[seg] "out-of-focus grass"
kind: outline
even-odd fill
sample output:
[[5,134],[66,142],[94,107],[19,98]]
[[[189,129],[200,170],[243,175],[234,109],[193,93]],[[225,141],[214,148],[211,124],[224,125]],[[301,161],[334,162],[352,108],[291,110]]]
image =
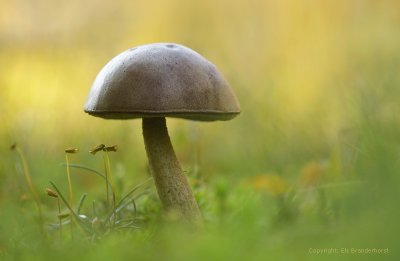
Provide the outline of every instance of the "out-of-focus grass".
[[[399,211],[398,204],[400,136],[400,77],[398,71],[400,64],[399,3],[395,1],[257,1],[182,1],[56,1],[7,1],[0,2],[0,257],[8,259],[125,259],[133,257],[186,260],[257,259],[261,260],[282,258],[296,260],[317,258],[336,259],[395,259]],[[109,59],[127,48],[144,43],[164,41],[178,42],[193,48],[214,62],[227,77],[241,102],[242,114],[231,122],[201,123],[169,119],[170,133],[177,153],[194,184],[196,194],[208,223],[204,231],[188,231],[175,224],[153,224],[147,229],[131,234],[110,235],[95,245],[77,238],[72,242],[40,242],[35,220],[36,214],[31,201],[20,201],[27,190],[9,146],[16,141],[26,154],[35,185],[42,192],[52,179],[66,192],[64,168],[60,166],[65,147],[79,147],[82,151],[71,161],[102,169],[102,161],[85,151],[99,143],[120,145],[119,153],[110,155],[114,174],[125,191],[148,176],[140,121],[106,121],[87,116],[82,111],[84,101],[96,74]],[[309,248],[389,248],[391,255],[310,255]],[[89,192],[90,201],[103,193],[102,181],[74,170],[72,177],[76,193]],[[281,199],[269,190],[280,182],[269,177],[279,177],[288,187]],[[40,199],[50,212],[53,208],[43,193]],[[303,182],[315,182],[320,189],[305,187]],[[145,210],[150,216],[158,211],[149,207]]]

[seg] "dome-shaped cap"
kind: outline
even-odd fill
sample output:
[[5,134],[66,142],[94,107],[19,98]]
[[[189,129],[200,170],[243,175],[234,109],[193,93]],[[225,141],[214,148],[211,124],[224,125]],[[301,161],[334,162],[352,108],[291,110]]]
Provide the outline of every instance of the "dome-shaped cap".
[[111,119],[127,119],[147,117],[174,117],[205,121],[228,120],[240,113],[240,106],[232,90],[217,68],[213,64],[196,52],[179,44],[156,43],[132,48],[120,54],[114,58],[101,70],[91,88],[84,110],[91,115]]

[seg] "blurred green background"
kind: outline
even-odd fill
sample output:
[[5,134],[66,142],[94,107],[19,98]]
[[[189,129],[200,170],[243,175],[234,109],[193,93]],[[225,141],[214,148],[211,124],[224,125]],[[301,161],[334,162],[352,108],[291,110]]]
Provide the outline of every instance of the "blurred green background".
[[[394,259],[399,256],[395,240],[400,233],[398,199],[400,143],[400,3],[396,1],[326,0],[242,0],[98,1],[0,0],[0,257],[26,259],[38,254],[38,259],[60,255],[72,247],[78,250],[67,253],[65,257],[110,258],[125,259],[132,256],[186,260],[212,260],[237,259],[262,260],[266,258],[302,260],[317,258],[334,259]],[[170,135],[179,159],[193,182],[203,184],[195,192],[205,216],[211,225],[206,231],[194,235],[174,226],[163,227],[149,236],[124,235],[108,238],[94,247],[70,243],[48,247],[31,243],[37,235],[28,228],[22,229],[20,225],[32,222],[20,198],[26,189],[15,154],[9,148],[15,141],[26,155],[35,185],[41,193],[51,179],[65,189],[65,169],[59,165],[64,161],[64,148],[77,146],[82,152],[71,157],[71,161],[102,169],[101,159],[88,154],[90,148],[100,143],[119,146],[119,151],[111,155],[112,169],[121,184],[121,190],[139,183],[148,177],[147,163],[142,136],[140,121],[111,121],[87,116],[82,109],[91,85],[100,69],[114,56],[131,47],[152,42],[176,42],[192,48],[216,64],[232,86],[241,104],[242,113],[230,122],[199,123],[173,119],[168,120]],[[390,254],[314,255],[309,253],[309,248],[389,248]],[[73,175],[74,189],[92,194],[101,193],[102,182],[85,175]],[[221,193],[226,197],[226,208],[220,207]],[[48,200],[42,192],[43,203]],[[170,240],[173,233],[180,235]]]

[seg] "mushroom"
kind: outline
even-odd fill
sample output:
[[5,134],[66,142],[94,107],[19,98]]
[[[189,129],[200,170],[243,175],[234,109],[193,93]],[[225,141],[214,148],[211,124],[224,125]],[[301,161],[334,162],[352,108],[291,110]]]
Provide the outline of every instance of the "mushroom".
[[150,167],[163,208],[168,212],[173,211],[189,221],[201,220],[201,214],[190,187],[176,156],[168,134],[165,117],[181,118],[198,121],[206,121],[229,120],[240,114],[240,107],[238,101],[229,85],[218,70],[213,64],[196,52],[182,45],[170,43],[155,43],[132,48],[118,55],[105,65],[96,78],[92,86],[85,106],[84,111],[90,115],[107,119],[128,119],[143,118],[142,123],[144,141]]

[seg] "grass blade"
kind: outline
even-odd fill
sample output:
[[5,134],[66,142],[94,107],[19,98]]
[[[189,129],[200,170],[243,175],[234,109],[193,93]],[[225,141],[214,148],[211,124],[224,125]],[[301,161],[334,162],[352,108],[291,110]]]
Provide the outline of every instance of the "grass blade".
[[[100,172],[96,170],[91,168],[84,165],[78,164],[68,164],[69,167],[74,168],[83,169],[88,171],[91,173],[95,174],[100,177],[106,180],[106,181],[108,185],[108,189],[109,187],[112,192],[113,200],[115,206],[115,193],[111,183],[106,177],[105,175]],[[63,163],[60,164],[63,166],[67,166],[67,164]]]
[[123,197],[122,198],[116,206],[117,209],[123,202],[125,200],[130,197],[133,193],[145,184],[149,182],[149,181],[153,179],[154,178],[150,178],[148,179],[136,186],[132,189]]
[[77,210],[77,213],[79,216],[81,208],[86,198],[87,194],[85,192],[81,197],[79,201],[79,202]]
[[145,190],[137,195],[132,197],[127,201],[125,203],[121,204],[111,213],[110,214],[107,218],[107,220],[112,220],[110,219],[114,217],[114,215],[118,214],[122,209],[123,209],[132,203],[134,208],[134,215],[136,219],[137,207],[135,200],[148,193],[151,190]]
[[[69,164],[69,167],[83,169],[93,173],[103,178],[104,179],[105,179],[105,175],[100,172],[96,170],[91,168],[84,165],[76,164]],[[68,165],[64,163],[60,164],[63,166],[67,166]]]
[[82,224],[82,222],[79,217],[70,206],[69,204],[61,192],[55,184],[51,181],[49,181],[52,186],[57,192],[63,202],[71,212],[74,216],[77,221],[78,221],[79,227],[86,231],[84,232],[89,232],[90,230]]

